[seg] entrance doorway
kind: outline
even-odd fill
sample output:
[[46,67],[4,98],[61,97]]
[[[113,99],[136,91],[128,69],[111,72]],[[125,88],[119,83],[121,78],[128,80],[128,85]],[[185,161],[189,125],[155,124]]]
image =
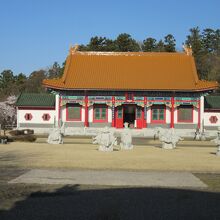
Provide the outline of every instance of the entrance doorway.
[[127,122],[127,124],[128,122],[130,127],[134,127],[135,120],[136,106],[137,105],[125,105],[123,106],[124,110],[124,114],[123,123]]

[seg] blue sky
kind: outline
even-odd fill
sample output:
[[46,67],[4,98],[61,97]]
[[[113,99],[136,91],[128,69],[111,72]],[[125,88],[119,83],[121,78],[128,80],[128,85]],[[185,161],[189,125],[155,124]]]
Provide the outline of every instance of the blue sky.
[[16,74],[22,72],[28,75],[33,71],[52,65],[54,61],[58,61],[60,64],[64,61],[70,46],[76,44],[87,44],[91,37],[96,35],[114,38],[120,33],[130,33],[134,39],[141,41],[149,36],[160,39],[169,33],[173,34],[177,41],[177,47],[180,48],[186,37],[191,27],[199,26],[202,29],[208,27],[215,29],[220,28],[220,15],[219,11],[220,5],[220,0],[165,0],[107,0],[90,0],[12,0],[0,0],[0,73],[5,69],[10,69]]

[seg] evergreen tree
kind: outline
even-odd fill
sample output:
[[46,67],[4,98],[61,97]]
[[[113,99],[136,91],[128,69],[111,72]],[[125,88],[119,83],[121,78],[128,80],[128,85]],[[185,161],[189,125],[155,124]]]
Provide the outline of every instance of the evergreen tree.
[[176,51],[175,46],[176,48],[176,41],[173,35],[172,34],[168,34],[168,35],[164,37],[164,47],[166,52],[174,52]]
[[26,75],[25,75],[22,73],[18,74],[16,77],[15,75],[15,79],[16,93],[13,95],[18,95],[20,93],[25,90],[26,81],[27,79]]
[[214,53],[215,51],[215,45],[216,47],[215,42],[216,34],[215,30],[209,28],[205,28],[207,29],[204,29],[201,36],[202,46],[205,53]]
[[142,50],[145,52],[149,52],[156,51],[157,46],[157,42],[156,39],[149,37],[151,38],[148,38],[143,41]]
[[203,51],[202,44],[202,36],[201,36],[199,27],[194,27],[196,28],[191,28],[190,31],[190,35],[187,36],[186,44],[191,47],[192,47],[194,57],[197,59],[201,55]]
[[155,50],[157,52],[164,52],[165,50],[165,46],[163,41],[161,39],[157,44]]
[[202,35],[201,35],[199,27],[195,27],[190,29],[190,35],[187,36],[187,39],[185,43],[192,48],[194,58],[195,58],[197,69],[200,76],[200,78],[204,79],[208,77],[207,76],[204,65],[204,52],[202,39]]
[[106,38],[105,37],[101,37],[95,36],[96,37],[92,37],[90,40],[89,44],[87,46],[88,50],[91,51],[103,51],[103,50],[105,43]]
[[13,83],[14,85],[15,79],[15,78],[12,71],[10,70],[4,70],[0,75],[0,91],[1,95],[0,93],[1,98],[6,96],[13,95],[14,95],[14,91],[15,89]]
[[42,80],[46,78],[46,71],[44,70],[37,70],[39,71],[35,71],[31,73],[26,82],[26,87],[25,91],[28,92],[41,93],[45,92],[45,90],[42,85]]
[[220,29],[217,29],[215,32],[214,46],[216,55],[219,56],[220,56]]
[[77,50],[82,51],[88,51],[89,50],[87,46],[83,44],[81,44],[80,46],[79,44],[79,49]]
[[59,78],[62,74],[62,69],[58,63],[59,62],[54,62],[54,63],[48,70],[47,74],[47,78]]
[[119,34],[116,40],[117,47],[117,51],[122,52],[140,51],[140,47],[138,43],[131,37],[132,36],[126,33],[121,33],[123,34]]

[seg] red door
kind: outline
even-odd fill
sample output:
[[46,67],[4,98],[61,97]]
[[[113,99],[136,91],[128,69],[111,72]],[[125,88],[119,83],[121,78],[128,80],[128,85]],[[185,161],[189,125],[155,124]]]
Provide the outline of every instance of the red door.
[[144,120],[143,121],[144,116],[143,113],[144,115],[143,108],[139,106],[137,106],[136,109],[136,125],[138,129],[143,128],[143,124]]
[[116,110],[116,128],[123,128],[123,107],[122,106],[118,106]]

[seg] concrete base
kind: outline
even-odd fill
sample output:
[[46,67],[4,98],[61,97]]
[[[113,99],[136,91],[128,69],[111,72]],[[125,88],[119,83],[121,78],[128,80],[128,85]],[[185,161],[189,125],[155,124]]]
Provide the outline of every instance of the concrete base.
[[172,144],[173,143],[167,143],[163,142],[162,144],[162,148],[165,149],[174,149],[174,148]]
[[113,150],[113,146],[106,147],[104,146],[99,146],[98,150],[100,151],[107,152],[112,152]]
[[121,143],[120,144],[120,149],[123,150],[132,150],[133,149],[133,145],[125,145]]

